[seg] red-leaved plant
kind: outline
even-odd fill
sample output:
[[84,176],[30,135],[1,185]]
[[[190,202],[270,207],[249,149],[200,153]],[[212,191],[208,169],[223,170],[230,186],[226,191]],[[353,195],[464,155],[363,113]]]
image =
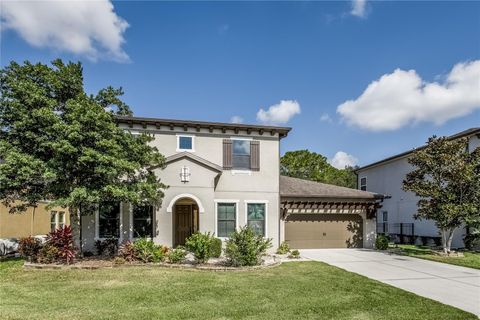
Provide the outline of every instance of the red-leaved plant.
[[59,257],[63,260],[68,264],[72,262],[76,254],[76,250],[74,244],[72,229],[69,225],[55,230],[51,232],[47,235],[47,243],[57,248]]

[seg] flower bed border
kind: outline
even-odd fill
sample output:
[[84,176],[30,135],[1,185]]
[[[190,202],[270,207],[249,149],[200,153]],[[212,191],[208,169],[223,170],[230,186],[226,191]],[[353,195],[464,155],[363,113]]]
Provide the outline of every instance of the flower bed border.
[[23,268],[29,270],[37,269],[46,270],[86,270],[109,269],[128,267],[156,267],[168,269],[197,270],[221,272],[233,272],[252,271],[270,268],[278,266],[284,261],[274,258],[274,262],[270,264],[266,265],[243,267],[234,267],[203,264],[171,264],[163,262],[157,263],[134,263],[114,264],[113,261],[111,266],[93,266],[73,264],[72,265],[58,264],[47,264],[33,263],[25,261]]

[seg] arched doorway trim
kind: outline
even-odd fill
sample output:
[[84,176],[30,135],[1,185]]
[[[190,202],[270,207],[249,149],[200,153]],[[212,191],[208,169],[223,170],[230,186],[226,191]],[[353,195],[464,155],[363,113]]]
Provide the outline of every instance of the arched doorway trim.
[[185,198],[189,198],[193,200],[197,203],[199,211],[199,213],[204,213],[205,211],[203,206],[199,198],[191,194],[183,193],[185,194],[180,194],[174,197],[170,202],[167,208],[167,213],[171,213],[173,212],[173,208],[176,202],[180,199]]

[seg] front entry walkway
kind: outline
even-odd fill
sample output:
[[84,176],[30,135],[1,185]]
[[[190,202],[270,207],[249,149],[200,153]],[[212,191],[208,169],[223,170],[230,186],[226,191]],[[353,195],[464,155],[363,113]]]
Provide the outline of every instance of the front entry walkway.
[[420,259],[405,256],[391,255],[387,253],[363,249],[305,249],[300,251],[302,257],[312,260],[319,261],[350,271],[414,293],[475,314],[480,317],[480,270],[468,268]]

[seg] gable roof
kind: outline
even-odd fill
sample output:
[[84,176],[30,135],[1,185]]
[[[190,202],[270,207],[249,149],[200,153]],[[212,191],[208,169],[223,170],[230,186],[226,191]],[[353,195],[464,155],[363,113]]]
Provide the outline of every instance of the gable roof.
[[130,125],[139,124],[145,127],[148,125],[152,125],[158,128],[161,126],[167,126],[171,128],[175,127],[193,128],[199,131],[201,128],[210,130],[217,129],[224,131],[228,129],[236,131],[242,130],[247,132],[258,131],[261,135],[264,132],[268,132],[272,135],[278,133],[280,139],[287,136],[289,132],[292,128],[288,127],[272,126],[259,125],[241,124],[202,121],[182,120],[171,119],[153,118],[142,117],[124,116],[116,116],[117,123],[124,123]]
[[[402,158],[409,155],[417,150],[420,150],[426,147],[426,145],[423,145],[423,146],[407,151],[398,154],[372,163],[359,168],[354,171],[358,172],[381,164],[401,158]],[[447,138],[452,139],[450,140],[476,135],[480,135],[480,127],[475,127],[460,132],[452,135]]]
[[312,198],[335,199],[356,199],[371,200],[382,199],[383,195],[360,190],[343,187],[296,178],[284,176],[280,176],[280,196],[286,198]]
[[194,162],[204,166],[216,172],[221,173],[223,169],[222,167],[207,160],[192,153],[188,152],[182,152],[173,155],[166,158],[166,164],[167,164],[183,159],[188,159]]

